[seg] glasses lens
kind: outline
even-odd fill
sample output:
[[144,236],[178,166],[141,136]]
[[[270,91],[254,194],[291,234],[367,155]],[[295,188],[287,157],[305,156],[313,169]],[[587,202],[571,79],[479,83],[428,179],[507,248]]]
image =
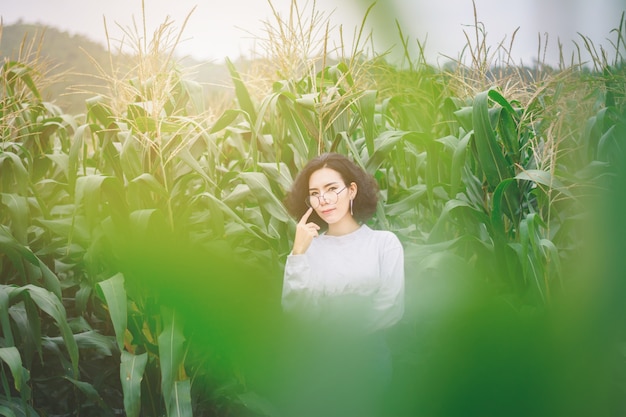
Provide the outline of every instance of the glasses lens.
[[318,197],[314,196],[308,196],[305,198],[305,202],[307,206],[314,209],[317,208],[320,204]]
[[338,196],[337,192],[333,191],[327,191],[323,196],[324,200],[329,204],[335,204],[338,200]]

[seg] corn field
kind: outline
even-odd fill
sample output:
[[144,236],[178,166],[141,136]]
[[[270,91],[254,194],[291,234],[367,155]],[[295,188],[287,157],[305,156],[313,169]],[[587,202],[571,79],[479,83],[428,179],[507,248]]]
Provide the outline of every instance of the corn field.
[[266,56],[251,62],[226,62],[231,77],[233,97],[210,97],[173,59],[175,44],[156,37],[150,42],[139,41],[132,67],[93,68],[108,84],[108,92],[87,99],[84,114],[68,114],[41,94],[47,71],[37,59],[4,60],[0,79],[0,416],[279,416],[263,388],[273,350],[280,341],[282,269],[296,229],[282,202],[296,174],[311,157],[330,150],[347,155],[379,181],[381,199],[371,227],[393,231],[403,243],[406,257],[407,311],[401,323],[389,333],[395,372],[386,406],[389,416],[626,416],[626,343],[624,255],[626,188],[626,75],[624,63],[624,16],[611,33],[615,51],[598,51],[586,41],[581,49],[591,57],[586,62],[562,58],[560,68],[522,68],[506,62],[492,62],[483,44],[469,44],[453,69],[439,69],[406,52],[402,66],[364,53],[366,39],[357,39],[352,49],[327,52],[324,42],[298,30],[326,24],[323,20],[303,24],[279,18],[269,26]]

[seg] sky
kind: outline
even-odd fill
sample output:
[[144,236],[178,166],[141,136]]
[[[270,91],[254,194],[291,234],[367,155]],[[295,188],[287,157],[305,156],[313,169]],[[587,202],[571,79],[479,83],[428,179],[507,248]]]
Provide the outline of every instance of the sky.
[[[401,52],[396,20],[414,50],[419,42],[425,45],[425,54],[428,61],[434,64],[446,62],[448,57],[457,58],[467,42],[466,35],[475,43],[474,22],[474,4],[476,6],[477,18],[485,27],[487,43],[493,52],[501,41],[508,46],[517,28],[511,52],[514,63],[534,64],[538,55],[538,46],[548,40],[545,56],[548,63],[558,63],[559,41],[568,57],[575,49],[575,42],[582,46],[581,34],[591,39],[596,47],[614,51],[609,40],[616,41],[614,29],[619,26],[621,14],[626,8],[623,0],[464,0],[358,0],[297,0],[300,9],[309,14],[313,7],[335,27],[330,42],[338,42],[340,26],[347,44],[351,42],[351,34],[360,26],[368,7],[374,4],[366,21],[366,32],[371,31],[376,52],[392,49],[392,58]],[[252,50],[259,50],[259,38],[264,37],[264,22],[275,22],[270,4],[283,16],[287,17],[293,0],[145,0],[147,37],[168,19],[177,35],[184,26],[177,53],[201,60],[220,62],[227,57],[233,59],[243,56],[250,56]],[[105,43],[108,34],[113,43],[122,38],[124,29],[131,29],[135,24],[142,29],[142,0],[0,0],[0,14],[3,24],[8,25],[18,22],[44,24]]]

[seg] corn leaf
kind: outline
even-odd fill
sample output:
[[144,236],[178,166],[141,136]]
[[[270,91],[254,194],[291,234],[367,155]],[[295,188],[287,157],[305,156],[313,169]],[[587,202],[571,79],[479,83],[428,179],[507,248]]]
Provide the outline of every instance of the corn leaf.
[[160,182],[157,181],[155,177],[151,174],[147,173],[143,173],[131,180],[130,184],[131,183],[147,189],[162,197],[167,198],[169,195],[167,191]]
[[14,385],[17,391],[21,391],[24,385],[27,381],[23,380],[23,371],[22,362],[19,351],[16,347],[12,346],[10,347],[6,347],[0,348],[0,360],[7,364],[10,370],[14,380]]
[[390,216],[399,215],[403,213],[410,212],[416,209],[419,201],[426,193],[427,189],[426,185],[422,184],[417,184],[407,189],[408,195],[396,202],[389,204],[385,205],[385,213]]
[[113,325],[119,350],[123,350],[124,344],[124,337],[127,326],[127,304],[126,291],[124,287],[124,278],[122,274],[118,273],[112,277],[98,284],[102,290],[109,312]]
[[3,192],[0,196],[0,202],[7,208],[10,215],[12,233],[18,242],[24,245],[28,244],[27,237],[27,230],[29,223],[29,214],[30,212],[27,198],[13,193],[9,194]]
[[171,402],[177,393],[173,390],[177,381],[177,372],[183,361],[184,351],[183,347],[185,339],[182,329],[182,325],[180,315],[176,315],[176,311],[162,306],[161,311],[161,315],[163,322],[163,329],[158,337],[159,361],[161,372],[161,388],[167,411],[171,409]]
[[450,197],[455,198],[460,189],[460,185],[462,181],[462,171],[465,166],[467,147],[472,135],[469,133],[463,136],[458,142],[454,150],[451,164],[450,187]]
[[367,90],[359,97],[357,102],[359,109],[358,113],[362,122],[366,146],[370,155],[374,152],[375,125],[375,107],[377,95],[377,91],[373,90]]
[[493,203],[491,213],[491,223],[498,237],[503,238],[505,233],[504,226],[502,205],[504,204],[505,194],[508,187],[515,183],[515,178],[509,178],[499,183],[494,192],[492,199]]
[[105,403],[100,395],[93,385],[89,383],[65,376],[64,379],[70,382],[80,390],[88,399],[94,403],[100,405],[98,406],[104,407]]
[[239,110],[228,109],[224,111],[224,112],[213,125],[209,131],[209,133],[215,133],[220,131],[230,126],[242,112]]
[[118,139],[122,144],[122,146],[119,154],[121,167],[124,174],[127,179],[133,179],[140,175],[144,170],[141,159],[139,155],[138,144],[139,143],[136,137],[132,135],[131,131],[126,130],[117,133]]
[[0,400],[0,415],[7,417],[16,417],[16,415],[11,408],[7,407],[9,406],[1,405],[6,401]]
[[191,390],[191,383],[189,379],[180,381],[176,381],[173,388],[172,393],[168,417],[193,417]]
[[0,248],[2,253],[6,254],[20,273],[22,277],[26,278],[26,271],[24,267],[23,260],[25,260],[33,264],[38,264],[38,259],[28,248],[18,242],[13,236],[6,226],[0,224]]
[[[263,239],[256,231],[235,212],[227,205],[220,199],[209,192],[199,194],[196,198],[208,197],[211,200],[230,218],[237,224],[243,227],[243,229],[252,235],[260,239]],[[229,222],[229,225],[233,224]]]
[[90,121],[98,123],[103,126],[108,127],[113,119],[112,115],[109,109],[106,104],[105,98],[100,95],[88,98],[85,102],[87,109],[87,115]]
[[126,351],[121,351],[121,357],[120,374],[123,393],[124,395],[124,408],[128,417],[139,417],[141,409],[141,383],[143,378],[148,357],[147,352],[139,355],[134,355]]
[[42,99],[38,89],[31,75],[34,71],[34,69],[18,61],[10,61],[5,63],[4,64],[2,70],[3,74],[2,75],[8,82],[5,87],[13,91],[13,93],[17,91],[15,83],[18,79],[26,85],[30,91],[38,100]]
[[240,176],[245,183],[249,186],[252,193],[263,207],[274,217],[282,221],[288,222],[290,218],[286,210],[274,193],[268,180],[265,174],[258,172],[241,172]]
[[375,151],[369,154],[370,156],[365,163],[365,167],[366,171],[372,174],[379,168],[382,163],[389,155],[389,154],[399,142],[407,135],[412,135],[416,134],[412,132],[396,131],[391,130],[383,132],[380,136],[376,138],[376,144]]
[[15,342],[14,341],[13,334],[10,323],[9,318],[9,291],[10,287],[4,285],[0,285],[0,327],[2,330],[3,337],[5,338],[5,343],[9,346],[14,346]]
[[28,170],[18,155],[9,151],[2,151],[0,154],[0,170],[3,176],[10,175],[8,172],[12,173],[15,180],[15,191],[22,195],[26,195],[30,182]]
[[263,162],[258,164],[268,178],[274,182],[279,184],[283,190],[289,190],[293,183],[293,179],[289,170],[287,166],[284,162],[274,163],[269,163]]
[[573,195],[567,188],[559,179],[555,177],[548,171],[538,170],[534,170],[530,169],[521,172],[515,176],[516,179],[530,181],[540,184],[548,188],[549,190],[554,189],[565,195],[569,197],[573,197]]
[[255,108],[247,88],[242,80],[240,75],[233,64],[230,59],[226,59],[226,64],[230,73],[235,89],[236,96],[239,103],[240,108],[246,113],[247,113],[253,127],[256,123],[257,117]]
[[21,287],[28,291],[30,297],[37,306],[53,318],[61,333],[72,364],[73,377],[78,377],[78,363],[79,355],[78,348],[71,329],[68,323],[65,309],[60,299],[51,292],[43,288],[32,285]]
[[472,115],[474,134],[474,139],[480,164],[490,187],[495,188],[502,180],[512,177],[513,174],[503,155],[502,150],[497,141],[495,133],[492,127],[489,115],[488,100],[488,90],[477,95],[474,100]]

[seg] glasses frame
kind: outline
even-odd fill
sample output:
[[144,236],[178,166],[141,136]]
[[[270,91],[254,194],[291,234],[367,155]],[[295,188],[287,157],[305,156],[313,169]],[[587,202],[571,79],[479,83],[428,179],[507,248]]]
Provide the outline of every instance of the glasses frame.
[[[349,187],[346,184],[342,189],[338,191],[332,190],[327,191],[316,196],[314,195],[310,195],[305,198],[305,204],[312,209],[316,209],[322,205],[322,199],[328,204],[333,204],[337,202],[339,198],[339,194],[343,191]],[[336,193],[336,199],[334,203],[330,201],[324,196],[329,193]],[[315,197],[318,201],[318,205],[314,205],[310,203],[311,198]]]

